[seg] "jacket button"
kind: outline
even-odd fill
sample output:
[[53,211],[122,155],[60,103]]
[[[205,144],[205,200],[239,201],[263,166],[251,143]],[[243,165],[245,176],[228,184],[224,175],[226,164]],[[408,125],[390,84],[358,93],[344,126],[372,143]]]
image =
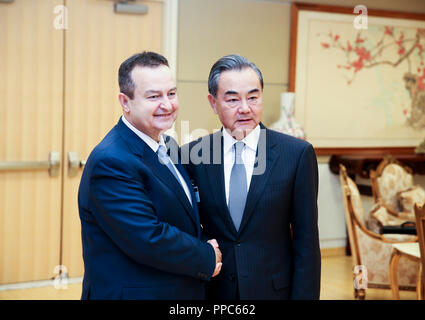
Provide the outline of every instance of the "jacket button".
[[229,277],[229,278],[231,281],[235,281],[235,275],[234,274],[230,274]]

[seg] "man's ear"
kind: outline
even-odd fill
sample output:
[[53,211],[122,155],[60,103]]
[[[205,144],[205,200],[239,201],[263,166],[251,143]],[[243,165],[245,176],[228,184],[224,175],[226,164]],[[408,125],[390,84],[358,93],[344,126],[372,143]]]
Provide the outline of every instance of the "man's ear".
[[128,113],[130,110],[129,106],[129,102],[130,98],[126,95],[120,92],[118,96],[118,99],[122,107],[124,113]]
[[208,95],[208,100],[215,114],[217,114],[216,103],[216,99],[213,95],[209,94]]

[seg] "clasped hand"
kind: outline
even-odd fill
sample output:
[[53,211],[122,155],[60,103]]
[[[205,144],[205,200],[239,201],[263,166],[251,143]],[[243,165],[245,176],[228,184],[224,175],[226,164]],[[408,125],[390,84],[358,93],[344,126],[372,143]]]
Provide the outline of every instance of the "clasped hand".
[[218,241],[217,243],[216,239],[212,239],[207,241],[214,249],[216,258],[216,266],[213,274],[212,277],[214,277],[220,273],[222,265],[222,254],[219,248]]

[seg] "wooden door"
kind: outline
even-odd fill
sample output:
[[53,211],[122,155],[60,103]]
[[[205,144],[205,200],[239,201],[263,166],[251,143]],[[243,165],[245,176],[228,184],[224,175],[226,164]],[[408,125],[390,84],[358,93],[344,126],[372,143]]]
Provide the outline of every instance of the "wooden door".
[[[0,3],[0,163],[9,165],[15,163],[21,164],[34,161],[47,161],[51,152],[62,152],[63,88],[63,30],[54,28],[54,8],[64,2],[59,0],[16,0],[11,3]],[[60,170],[51,177],[47,169],[34,169],[14,170],[2,168],[0,172],[0,284],[53,278],[54,268],[59,264],[62,178]]]
[[[68,27],[66,31],[65,60],[65,91],[64,152],[76,152],[80,159],[86,159],[93,148],[117,122],[122,112],[118,99],[118,70],[120,63],[133,54],[145,50],[162,52],[163,1],[144,1],[138,2],[148,6],[148,13],[144,15],[114,13],[112,1],[102,0],[73,0],[67,2],[68,14]],[[63,204],[62,263],[66,268],[70,277],[82,276],[83,270],[80,225],[77,202],[77,194],[82,170],[74,174],[65,165]]]

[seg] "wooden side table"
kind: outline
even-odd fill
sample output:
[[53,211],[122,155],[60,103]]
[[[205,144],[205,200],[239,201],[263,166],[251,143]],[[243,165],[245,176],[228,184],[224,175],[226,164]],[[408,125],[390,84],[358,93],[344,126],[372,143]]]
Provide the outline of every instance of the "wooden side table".
[[416,286],[417,298],[419,300],[424,300],[424,284],[421,278],[422,272],[422,267],[421,261],[419,243],[415,242],[413,243],[403,243],[393,244],[393,250],[389,265],[389,277],[393,298],[395,300],[400,300],[399,292],[398,275],[398,267],[399,259],[404,256],[411,260],[418,262],[419,267],[417,277],[417,288]]

